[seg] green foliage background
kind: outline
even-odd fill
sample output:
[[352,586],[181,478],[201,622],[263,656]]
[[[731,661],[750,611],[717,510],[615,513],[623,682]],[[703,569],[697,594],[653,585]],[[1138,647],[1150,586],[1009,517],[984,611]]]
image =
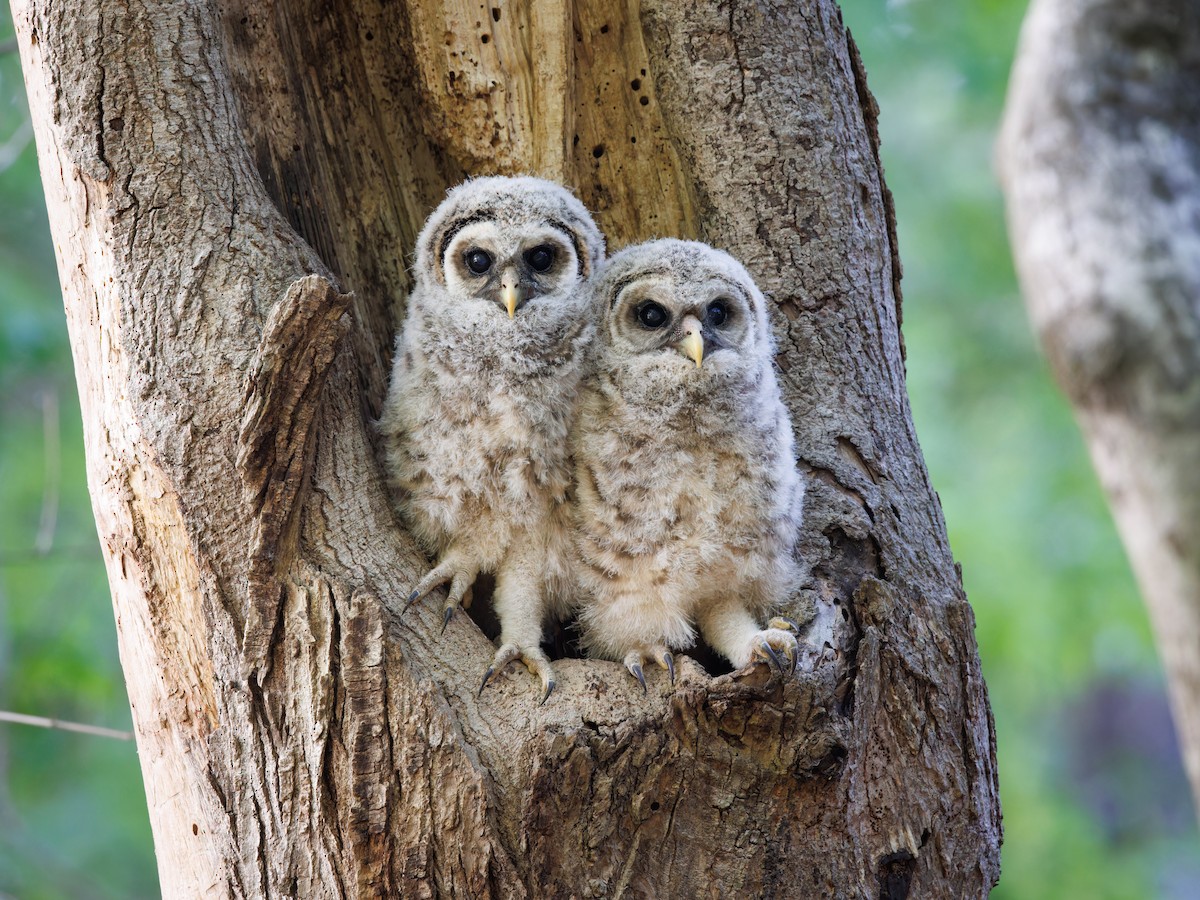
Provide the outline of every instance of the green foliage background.
[[[1031,338],[1015,284],[991,160],[1005,83],[1024,6],[1023,0],[844,0],[844,15],[860,46],[882,114],[883,156],[899,212],[909,384],[916,424],[978,621],[978,635],[997,726],[1006,836],[998,898],[1200,898],[1200,844],[1165,705],[1161,675],[1143,609],[1068,409],[1053,387]],[[115,627],[85,484],[81,426],[54,260],[24,103],[8,10],[0,12],[0,708],[129,729],[130,717],[116,650]],[[134,744],[0,723],[0,899],[154,897],[157,883],[145,802]],[[61,442],[61,464],[47,449]]]

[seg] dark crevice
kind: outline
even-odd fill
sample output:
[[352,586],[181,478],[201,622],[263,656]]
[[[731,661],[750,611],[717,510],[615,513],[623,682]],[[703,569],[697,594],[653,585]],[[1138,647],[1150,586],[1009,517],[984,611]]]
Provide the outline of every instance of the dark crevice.
[[904,900],[908,897],[916,861],[912,853],[907,850],[900,850],[880,858],[877,869],[880,889],[879,900]]
[[[548,623],[541,647],[552,661],[564,659],[581,659],[587,657],[582,641],[577,617],[573,614],[563,621]],[[464,611],[489,640],[495,642],[500,634],[501,626],[494,607],[493,597],[495,586],[494,576],[481,573],[473,585],[471,606]],[[697,637],[696,644],[676,655],[691,656],[710,676],[715,677],[732,672],[733,668],[727,660],[713,649],[702,638]]]
[[103,46],[105,36],[103,15],[97,15],[97,43],[100,49],[96,56],[99,73],[99,83],[97,89],[97,108],[96,127],[97,155],[100,161],[111,171],[106,154],[105,129],[106,128],[105,93],[107,74],[106,67],[100,62],[106,58]]
[[834,744],[817,763],[812,770],[815,774],[826,779],[835,780],[840,776],[845,767],[845,762],[848,757],[848,751],[846,747],[840,744]]
[[832,590],[832,595],[847,606],[852,608],[852,600],[864,577],[870,575],[883,580],[884,576],[879,543],[872,533],[860,539],[850,535],[838,525],[830,525],[823,533],[829,544],[829,556],[813,569],[813,576],[828,585]]
[[821,593],[838,611],[843,623],[838,649],[846,658],[835,693],[838,714],[848,717],[854,715],[854,684],[857,673],[857,654],[862,628],[855,598],[864,579],[868,577],[883,578],[879,543],[872,534],[857,539],[838,526],[833,524],[823,532],[829,543],[829,555],[811,571]]
[[697,636],[696,643],[682,654],[690,657],[696,661],[710,676],[715,677],[735,671],[727,659],[718,653],[701,637]]

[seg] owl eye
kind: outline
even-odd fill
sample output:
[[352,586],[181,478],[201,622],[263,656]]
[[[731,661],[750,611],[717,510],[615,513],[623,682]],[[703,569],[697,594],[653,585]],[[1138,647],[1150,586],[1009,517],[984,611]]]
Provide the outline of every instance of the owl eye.
[[719,327],[724,324],[728,317],[729,312],[727,301],[719,299],[709,304],[706,310],[705,317],[706,324],[713,327]]
[[638,306],[636,310],[636,317],[645,328],[656,329],[663,327],[669,321],[669,315],[665,309],[656,302],[648,301]]
[[464,258],[467,266],[471,272],[477,275],[481,275],[487,272],[490,268],[492,264],[492,257],[486,251],[476,248],[467,251]]
[[546,245],[540,245],[531,249],[525,253],[524,257],[527,263],[537,272],[544,272],[548,270],[554,262],[555,256],[554,248]]

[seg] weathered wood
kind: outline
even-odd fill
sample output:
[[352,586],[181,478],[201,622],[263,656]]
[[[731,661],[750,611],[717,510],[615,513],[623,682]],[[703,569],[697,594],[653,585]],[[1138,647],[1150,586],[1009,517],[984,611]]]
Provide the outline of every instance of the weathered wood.
[[[108,564],[166,896],[241,896],[984,896],[998,876],[999,812],[993,734],[967,605],[913,431],[904,386],[894,225],[878,162],[873,101],[832,0],[742,6],[712,2],[465,4],[175,2],[61,5],[17,0],[15,8],[83,399],[91,488]],[[801,548],[812,579],[790,608],[811,623],[804,671],[782,684],[760,668],[714,678],[685,658],[676,689],[642,693],[616,663],[560,660],[558,692],[542,707],[528,674],[515,671],[476,696],[492,646],[466,615],[441,634],[436,602],[397,614],[424,561],[393,517],[371,434],[413,237],[444,189],[465,173],[532,171],[571,183],[617,245],[657,235],[701,236],[741,257],[778,305],[779,364],[810,492]]]
[[1037,0],[1028,12],[1007,104],[1000,154],[1013,245],[1028,310],[1057,379],[1073,405],[1150,614],[1167,675],[1176,725],[1194,794],[1200,804],[1200,7],[1188,0]]

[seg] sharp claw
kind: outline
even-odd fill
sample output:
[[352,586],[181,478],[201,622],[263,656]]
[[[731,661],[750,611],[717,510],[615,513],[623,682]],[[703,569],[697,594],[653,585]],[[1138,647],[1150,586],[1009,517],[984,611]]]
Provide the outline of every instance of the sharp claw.
[[642,668],[640,664],[635,664],[628,669],[640,684],[644,694],[648,693],[647,686]]
[[443,624],[440,632],[443,634],[454,613],[454,606],[449,606],[445,608],[443,619]]
[[551,680],[547,683],[545,692],[541,700],[539,705],[544,705],[544,704],[553,692],[556,686],[556,681]]
[[801,629],[800,625],[791,617],[783,616],[777,616],[776,618],[787,624],[790,629],[798,633]]
[[409,596],[400,612],[400,616],[403,616],[414,603],[419,599],[420,593],[418,590],[414,590]]
[[675,669],[672,655],[669,651],[665,651],[663,655],[663,661],[668,671],[669,679],[671,686],[674,686],[675,682]]
[[761,641],[761,647],[766,653],[771,661],[775,666],[780,674],[784,672],[782,662],[772,646],[766,641]]
[[490,680],[494,673],[494,668],[489,667],[485,673],[477,695],[477,697],[481,697]]

